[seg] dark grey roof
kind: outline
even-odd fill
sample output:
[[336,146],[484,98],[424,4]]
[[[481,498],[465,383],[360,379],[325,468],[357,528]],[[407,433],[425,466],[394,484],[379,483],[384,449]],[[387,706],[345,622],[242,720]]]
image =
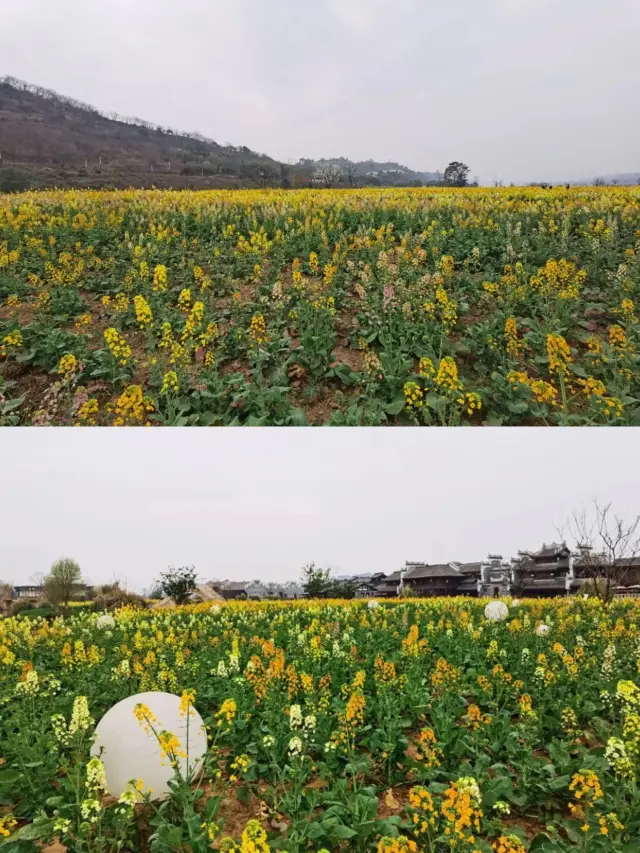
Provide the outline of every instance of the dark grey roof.
[[561,553],[570,552],[565,543],[551,543],[550,545],[545,545],[537,552],[533,552],[531,556],[538,559],[546,559],[560,555]]
[[399,583],[401,579],[401,574],[403,573],[399,570],[392,573],[385,578],[381,581],[381,585],[387,585],[391,583]]
[[520,563],[520,569],[527,572],[537,572],[556,571],[564,569],[568,569],[569,565],[568,561],[562,560],[558,562],[538,562],[531,560],[526,560]]
[[563,576],[562,578],[536,578],[532,579],[526,578],[520,585],[521,589],[525,590],[538,589],[542,590],[546,589],[561,590],[565,590],[565,580]]
[[421,565],[417,565],[405,574],[405,580],[410,581],[416,579],[424,578],[453,576],[460,577],[461,573],[449,564],[442,564],[430,565],[425,564]]
[[607,563],[607,559],[604,555],[594,554],[590,554],[586,555],[581,555],[574,560],[574,565],[576,568],[580,568],[588,566],[603,566]]
[[469,563],[457,563],[455,564],[463,575],[467,575],[480,574],[483,564],[482,562],[473,562]]

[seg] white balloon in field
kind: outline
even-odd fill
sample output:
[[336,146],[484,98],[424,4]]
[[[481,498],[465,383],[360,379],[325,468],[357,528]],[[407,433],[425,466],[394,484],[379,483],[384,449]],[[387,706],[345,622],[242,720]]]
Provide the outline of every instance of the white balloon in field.
[[[102,718],[96,727],[91,754],[100,757],[104,765],[107,784],[107,792],[114,797],[119,797],[132,779],[142,780],[144,792],[151,792],[152,799],[164,799],[169,793],[168,781],[174,777],[174,770],[166,756],[162,754],[158,739],[149,726],[139,722],[133,711],[138,704],[146,706],[152,715],[150,719],[156,732],[170,732],[180,740],[180,753],[188,754],[188,765],[190,773],[199,770],[207,748],[207,736],[201,716],[193,706],[189,705],[189,718],[180,712],[181,697],[163,692],[147,692],[128,697],[113,706]],[[178,768],[184,777],[187,773],[187,758],[180,756],[177,760]]]
[[511,603],[511,606],[514,607],[518,607],[520,604],[520,600],[518,599],[513,599]]
[[539,636],[543,636],[547,634],[550,630],[550,626],[546,624],[541,624],[537,626],[536,630],[536,634]]
[[107,613],[106,613],[99,616],[96,620],[96,626],[101,629],[113,629],[116,624],[115,620],[113,616]]
[[373,599],[368,602],[368,605],[367,605],[369,609],[376,609],[379,607],[379,603],[377,600]]
[[508,617],[509,610],[506,604],[501,601],[493,601],[486,605],[484,612],[485,618],[490,621],[502,621]]

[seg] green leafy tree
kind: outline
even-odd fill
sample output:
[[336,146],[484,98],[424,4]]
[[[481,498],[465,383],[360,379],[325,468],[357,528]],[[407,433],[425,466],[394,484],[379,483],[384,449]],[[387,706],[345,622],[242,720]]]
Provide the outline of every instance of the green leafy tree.
[[195,567],[189,567],[186,566],[177,568],[170,567],[167,572],[161,573],[157,583],[161,588],[164,595],[172,599],[176,605],[181,605],[187,602],[191,593],[195,590],[197,574]]
[[346,581],[330,580],[327,597],[339,599],[353,599],[355,596],[355,592],[357,584],[351,581]]
[[331,587],[330,569],[324,569],[315,565],[316,564],[312,562],[302,567],[301,583],[306,594],[310,598],[326,598]]
[[444,183],[456,187],[463,187],[468,185],[468,178],[470,170],[468,166],[461,162],[457,161],[452,161],[446,168],[444,174]]
[[44,580],[45,596],[50,603],[56,605],[62,605],[66,613],[68,609],[69,602],[82,585],[82,574],[79,564],[71,558],[62,558],[54,562]]
[[316,566],[313,562],[303,566],[301,582],[306,594],[310,598],[325,598],[348,599],[354,598],[357,584],[351,581],[339,581],[331,577],[331,569],[326,569]]
[[5,193],[22,192],[29,189],[30,183],[28,175],[21,171],[13,168],[4,168],[0,170],[0,192]]

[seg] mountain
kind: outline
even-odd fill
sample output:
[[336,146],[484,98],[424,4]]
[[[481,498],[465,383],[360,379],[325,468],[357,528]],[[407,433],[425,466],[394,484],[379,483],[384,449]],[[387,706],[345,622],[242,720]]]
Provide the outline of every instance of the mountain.
[[2,168],[11,166],[27,173],[32,184],[38,186],[189,186],[226,186],[253,185],[281,175],[281,164],[265,155],[256,153],[245,147],[224,146],[199,134],[188,134],[156,126],[142,120],[104,114],[92,107],[46,89],[6,77],[0,79],[0,151]]
[[10,189],[60,187],[122,187],[225,188],[268,186],[311,186],[314,172],[328,163],[342,172],[341,183],[347,185],[413,185],[438,181],[437,173],[414,171],[398,163],[367,161],[353,163],[345,158],[315,161],[303,158],[295,164],[285,164],[243,146],[222,145],[198,133],[185,133],[137,119],[99,111],[93,107],[47,89],[10,77],[0,78],[0,192]]
[[396,162],[380,162],[371,160],[354,162],[342,157],[316,160],[301,159],[298,164],[315,170],[323,167],[332,166],[340,170],[347,178],[347,183],[350,175],[364,182],[406,186],[418,182],[423,184],[438,183],[442,181],[442,174],[437,172],[423,172],[412,170],[407,167]]
[[605,185],[636,185],[640,184],[640,172],[635,173],[617,173],[599,176],[584,183],[590,183],[601,182]]

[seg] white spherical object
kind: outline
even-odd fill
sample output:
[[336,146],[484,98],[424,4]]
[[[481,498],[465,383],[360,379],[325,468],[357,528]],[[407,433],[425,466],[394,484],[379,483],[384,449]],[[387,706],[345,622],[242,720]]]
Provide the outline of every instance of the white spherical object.
[[551,630],[549,625],[545,624],[541,624],[537,626],[536,630],[536,634],[539,636],[543,636],[545,635]]
[[490,621],[502,621],[507,618],[509,613],[507,605],[501,601],[493,601],[486,605],[484,612],[485,618]]
[[217,604],[213,604],[212,606],[211,604],[210,611],[212,613],[216,613],[220,611],[220,606]]
[[376,609],[379,607],[379,603],[377,600],[373,599],[368,602],[368,605],[367,605],[369,609]]
[[99,616],[96,621],[96,626],[101,629],[113,629],[116,624],[114,617],[111,615],[106,613]]
[[[165,731],[176,735],[180,742],[180,750],[188,755],[189,772],[198,771],[207,750],[207,737],[202,718],[193,706],[189,706],[189,719],[180,713],[180,697],[165,692],[147,692],[128,697],[115,705],[103,716],[96,727],[91,753],[100,757],[104,765],[107,783],[107,792],[114,797],[119,797],[132,779],[142,780],[144,792],[151,792],[152,799],[164,799],[169,793],[168,781],[174,777],[174,771],[168,759],[162,754],[157,737],[150,729],[139,722],[134,713],[135,705],[144,704],[152,714],[153,727],[158,734]],[[184,777],[187,773],[187,759],[180,756],[177,760],[178,768]]]
[[512,607],[518,607],[520,604],[520,600],[518,599],[513,599],[511,603]]

